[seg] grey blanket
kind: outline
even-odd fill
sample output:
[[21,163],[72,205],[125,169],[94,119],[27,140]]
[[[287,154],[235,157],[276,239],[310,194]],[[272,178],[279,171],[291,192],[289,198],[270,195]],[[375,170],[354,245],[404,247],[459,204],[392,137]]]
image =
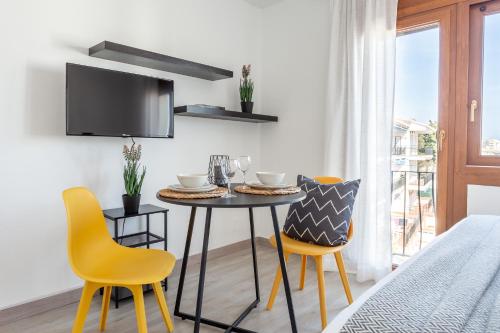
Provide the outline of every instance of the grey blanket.
[[500,217],[492,216],[471,216],[462,222],[440,241],[435,244],[402,272],[368,299],[343,327],[340,333],[365,332],[389,333],[424,332],[477,333],[481,332],[500,333]]

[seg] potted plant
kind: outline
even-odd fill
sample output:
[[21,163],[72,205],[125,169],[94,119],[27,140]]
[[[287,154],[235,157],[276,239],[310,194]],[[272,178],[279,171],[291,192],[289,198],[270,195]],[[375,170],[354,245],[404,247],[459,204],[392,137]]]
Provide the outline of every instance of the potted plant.
[[253,95],[254,85],[252,79],[249,78],[251,67],[250,63],[247,65],[243,65],[242,72],[243,77],[240,81],[240,85],[239,89],[240,93],[240,97],[242,112],[248,113],[252,113],[253,105],[252,97]]
[[142,166],[142,172],[139,173],[141,153],[142,147],[134,142],[129,150],[128,145],[124,145],[123,152],[125,163],[123,174],[124,182],[126,193],[122,195],[122,197],[125,214],[134,214],[138,212],[140,203],[142,185],[146,172],[146,168]]

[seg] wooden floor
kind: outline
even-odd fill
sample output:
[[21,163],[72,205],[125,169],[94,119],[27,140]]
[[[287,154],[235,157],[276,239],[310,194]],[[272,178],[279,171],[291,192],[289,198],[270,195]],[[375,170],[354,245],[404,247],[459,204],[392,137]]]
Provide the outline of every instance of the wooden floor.
[[[207,270],[203,308],[203,316],[225,322],[232,322],[237,316],[254,298],[253,276],[251,250],[246,248],[222,257],[209,257]],[[258,258],[261,292],[261,302],[242,323],[242,327],[263,332],[290,332],[290,327],[286,303],[282,285],[272,311],[267,311],[265,307],[278,262],[275,250],[266,246],[258,245]],[[298,285],[300,262],[298,256],[291,256],[288,267],[298,328],[300,333],[321,332],[321,328],[315,270],[313,261],[309,259],[305,290],[298,291]],[[2,333],[19,333],[70,332],[77,305],[75,303],[0,327]],[[132,301],[122,302],[119,309],[111,307],[108,317],[107,332],[136,332],[135,312]],[[348,305],[338,274],[334,272],[325,272],[327,294],[328,318],[330,322],[338,312]],[[195,259],[188,266],[181,310],[194,314],[198,277],[199,261]],[[147,293],[145,297],[149,333],[167,332],[153,294]],[[96,295],[87,319],[85,332],[99,332],[97,328],[101,297]],[[180,267],[177,267],[169,281],[169,289],[166,295],[171,313],[173,313]],[[175,333],[193,332],[193,322],[174,317]],[[351,289],[355,299],[372,285],[371,283],[359,284],[351,277]],[[201,332],[221,332],[223,331],[202,325]]]

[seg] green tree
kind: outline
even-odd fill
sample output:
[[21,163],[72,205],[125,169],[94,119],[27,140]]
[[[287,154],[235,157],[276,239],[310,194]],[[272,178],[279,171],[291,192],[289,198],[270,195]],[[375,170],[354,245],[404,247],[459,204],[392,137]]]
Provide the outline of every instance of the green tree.
[[434,161],[436,157],[437,147],[437,141],[436,137],[437,123],[436,121],[429,120],[428,126],[432,128],[434,132],[430,133],[427,133],[419,135],[418,141],[420,142],[418,143],[419,149],[419,153],[424,154],[429,154],[429,150],[432,150],[433,159]]

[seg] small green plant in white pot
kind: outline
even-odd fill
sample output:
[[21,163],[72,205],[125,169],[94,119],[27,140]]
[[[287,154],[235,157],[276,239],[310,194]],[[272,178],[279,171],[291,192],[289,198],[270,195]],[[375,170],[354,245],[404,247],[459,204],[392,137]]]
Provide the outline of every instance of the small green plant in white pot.
[[249,64],[247,65],[243,65],[242,70],[242,79],[240,79],[240,85],[239,89],[240,93],[240,98],[242,111],[246,113],[252,113],[253,107],[253,103],[252,99],[253,97],[254,85],[253,80],[249,78],[251,69],[251,65]]
[[123,175],[126,194],[123,194],[122,197],[125,214],[137,214],[139,209],[141,196],[141,189],[146,172],[146,168],[142,166],[142,172],[140,172],[140,160],[142,147],[134,142],[130,148],[126,145],[124,145],[123,154],[125,161]]

